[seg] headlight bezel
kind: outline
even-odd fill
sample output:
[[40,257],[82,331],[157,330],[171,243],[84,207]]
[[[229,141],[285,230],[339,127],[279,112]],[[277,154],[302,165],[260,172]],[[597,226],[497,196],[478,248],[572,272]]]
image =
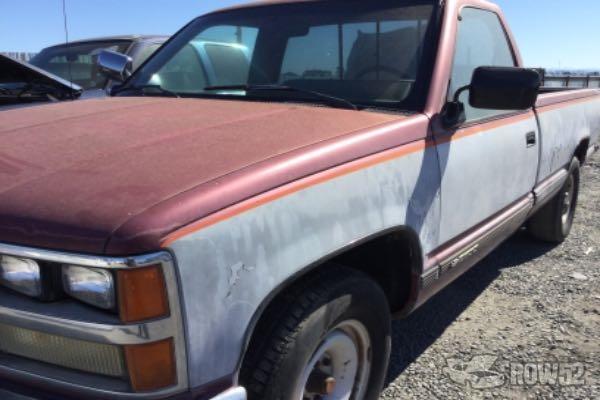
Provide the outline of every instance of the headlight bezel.
[[0,285],[14,291],[30,297],[37,298],[41,297],[43,292],[41,269],[40,265],[35,260],[4,255],[0,255]]
[[[100,310],[118,315],[122,323],[132,323],[147,320],[165,318],[170,315],[170,309],[165,277],[160,263],[151,264],[134,268],[113,268],[109,266],[81,265],[83,264],[44,261],[33,257],[21,257],[0,253],[0,257],[17,260],[37,266],[41,291],[33,292],[20,291],[0,282],[0,287],[5,287],[33,299],[45,302],[51,302],[67,298]],[[98,278],[98,282],[86,285],[85,278],[94,277]],[[101,287],[102,291],[93,290]],[[152,292],[152,296],[147,295]]]
[[[93,377],[93,384],[85,388],[86,393],[97,395],[127,395],[141,392],[167,396],[186,389],[188,382],[186,349],[179,293],[178,289],[179,285],[174,256],[168,250],[128,257],[106,257],[30,248],[0,243],[0,254],[37,259],[43,264],[54,264],[59,266],[58,278],[63,263],[108,270],[116,276],[136,271],[140,274],[133,281],[143,285],[137,295],[140,299],[156,294],[146,290],[149,280],[139,279],[143,270],[155,269],[158,274],[147,275],[160,277],[160,289],[164,291],[168,308],[166,314],[134,322],[125,322],[122,318],[106,317],[102,316],[103,310],[95,308],[82,319],[81,312],[86,305],[75,300],[55,302],[57,313],[46,314],[43,310],[52,310],[51,303],[40,308],[32,302],[19,302],[24,310],[14,310],[0,305],[0,318],[9,324],[39,331],[96,343],[114,344],[130,352],[127,359],[128,375],[128,387],[110,388],[108,378]],[[143,361],[150,355],[169,360],[169,381],[157,382],[144,374],[150,369],[136,367],[141,356]],[[60,384],[66,388],[80,383],[69,378]],[[23,368],[38,368],[34,361],[24,361]],[[73,370],[71,378],[76,379],[78,371]],[[8,290],[4,293],[0,289],[0,296],[10,295]],[[146,387],[144,381],[139,378],[143,378],[151,384]]]
[[[18,286],[4,280],[0,277],[0,286],[25,296],[46,302],[58,300],[64,296],[60,279],[60,266],[27,257],[20,257],[7,254],[0,254],[0,263],[4,260],[8,259],[12,261],[23,262],[28,264],[37,268],[37,287],[35,292],[29,292],[25,290],[21,290]],[[0,271],[3,267],[0,265]]]
[[[117,295],[116,280],[114,275],[110,270],[99,268],[94,268],[71,264],[63,264],[61,267],[61,277],[62,287],[66,295],[86,304],[108,311],[116,311],[117,307]],[[93,290],[98,287],[101,290]]]

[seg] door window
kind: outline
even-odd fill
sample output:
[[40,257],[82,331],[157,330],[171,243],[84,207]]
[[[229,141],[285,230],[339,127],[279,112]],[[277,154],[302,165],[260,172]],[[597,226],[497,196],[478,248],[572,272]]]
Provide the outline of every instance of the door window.
[[[494,12],[471,8],[465,8],[461,13],[462,19],[459,23],[456,47],[449,94],[449,99],[453,98],[456,91],[460,88],[470,84],[474,70],[481,66],[494,66],[509,67],[516,66],[515,59],[505,31],[498,16]],[[460,100],[465,106],[467,121],[470,122],[492,117],[505,113],[506,111],[479,109],[471,107],[468,100],[468,90],[461,95]]]

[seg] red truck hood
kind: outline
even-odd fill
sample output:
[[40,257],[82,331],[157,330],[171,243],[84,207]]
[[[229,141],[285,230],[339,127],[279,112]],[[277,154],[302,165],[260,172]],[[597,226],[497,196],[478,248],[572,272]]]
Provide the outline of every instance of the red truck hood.
[[[398,116],[295,105],[189,99],[143,98],[110,98],[57,104],[0,112],[0,242],[88,253],[130,253],[155,250],[156,242],[143,237],[148,234],[140,223],[140,215],[159,204],[200,186],[213,184],[219,178],[265,160],[323,141],[352,132],[395,120]],[[184,216],[163,210],[162,223],[153,226],[151,234],[156,238],[203,216],[200,209],[196,214],[188,210]],[[113,251],[106,250],[108,242],[130,218],[138,221],[127,229],[125,243]],[[177,208],[183,204],[171,201]]]

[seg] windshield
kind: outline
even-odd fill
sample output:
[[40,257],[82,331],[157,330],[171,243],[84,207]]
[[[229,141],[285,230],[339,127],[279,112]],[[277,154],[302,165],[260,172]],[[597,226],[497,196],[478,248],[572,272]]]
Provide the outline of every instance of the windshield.
[[[199,18],[190,24],[134,75],[126,86],[133,87],[156,85],[183,96],[217,96],[241,98],[257,96],[249,87],[261,85],[281,86],[324,94],[366,106],[392,106],[408,110],[416,110],[423,105],[431,68],[422,68],[434,48],[432,15],[434,10],[433,1],[392,1],[382,0],[374,2],[347,0],[338,1],[294,3],[264,6],[222,12]],[[294,100],[297,92],[289,91],[261,91],[260,96],[273,100]]]
[[72,82],[80,86],[85,90],[92,89],[104,89],[107,83],[107,78],[99,72],[96,62],[98,54],[105,49],[123,53],[126,52],[131,43],[130,41],[109,41],[105,42],[94,42],[53,47],[45,49],[33,58],[30,63],[64,79]]

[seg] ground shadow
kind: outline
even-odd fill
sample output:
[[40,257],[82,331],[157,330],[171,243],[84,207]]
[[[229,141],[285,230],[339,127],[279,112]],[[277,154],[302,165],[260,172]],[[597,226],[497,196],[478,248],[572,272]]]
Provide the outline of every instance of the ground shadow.
[[500,274],[503,269],[512,268],[539,257],[553,249],[554,245],[542,243],[533,239],[525,231],[520,231],[511,238],[486,258],[435,296],[427,303],[407,318],[393,323],[392,361],[390,365],[386,386],[393,381],[431,345],[440,337],[447,328]]

